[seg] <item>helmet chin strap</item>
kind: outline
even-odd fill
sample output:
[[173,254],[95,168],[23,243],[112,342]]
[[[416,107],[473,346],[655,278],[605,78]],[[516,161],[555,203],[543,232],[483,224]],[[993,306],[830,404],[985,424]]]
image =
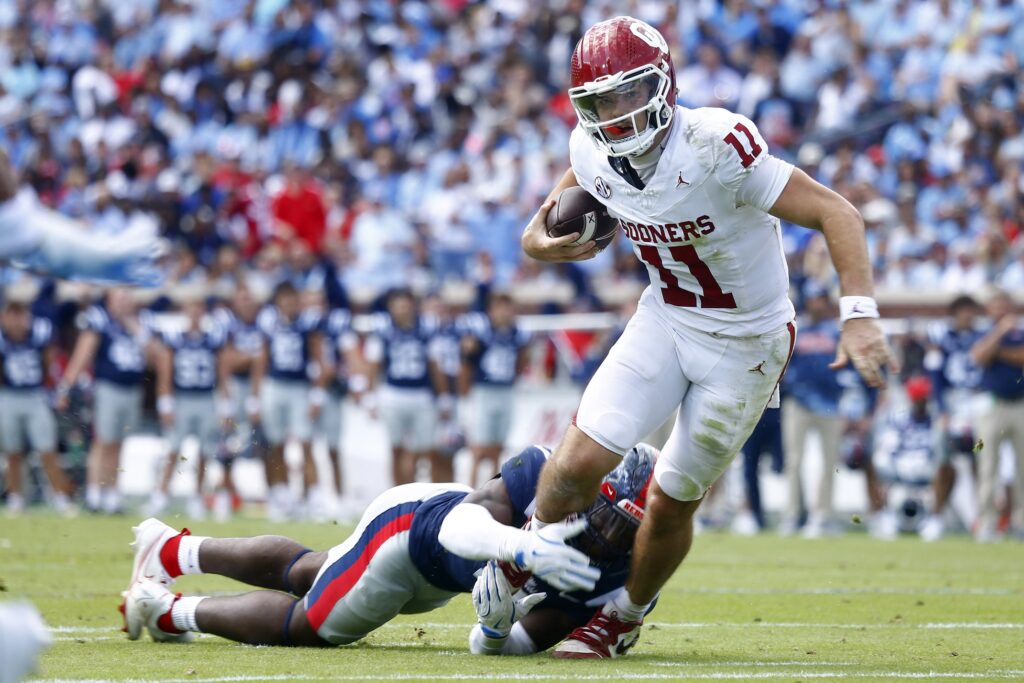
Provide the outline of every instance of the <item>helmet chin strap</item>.
[[[660,158],[670,127],[666,127],[656,132],[653,137],[651,144],[643,150],[627,155],[630,161],[631,165],[638,169],[647,168],[657,163]],[[647,126],[652,127],[652,122],[649,121]],[[652,113],[650,118],[654,118],[655,114]],[[661,135],[661,140],[656,139]]]

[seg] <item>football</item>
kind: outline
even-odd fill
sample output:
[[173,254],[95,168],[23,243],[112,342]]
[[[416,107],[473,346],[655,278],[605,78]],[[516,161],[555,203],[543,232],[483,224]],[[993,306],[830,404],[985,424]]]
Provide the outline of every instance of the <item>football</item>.
[[605,206],[596,198],[580,186],[565,188],[557,197],[555,204],[547,215],[546,224],[547,233],[551,238],[579,232],[581,237],[572,244],[582,244],[590,240],[595,240],[599,251],[606,247],[612,240],[618,225],[617,220],[610,216]]

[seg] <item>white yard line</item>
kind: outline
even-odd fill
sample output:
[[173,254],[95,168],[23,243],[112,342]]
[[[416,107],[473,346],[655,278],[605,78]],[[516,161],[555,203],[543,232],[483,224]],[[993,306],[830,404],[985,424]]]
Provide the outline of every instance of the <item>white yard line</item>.
[[[491,680],[508,681],[542,681],[546,680],[577,681],[608,680],[607,674],[449,674],[424,674],[339,675],[330,674],[325,677],[302,675],[200,677],[157,679],[39,679],[34,683],[240,683],[264,681],[303,680],[362,681],[410,681],[414,680],[457,681]],[[1024,670],[998,670],[987,672],[914,672],[896,671],[866,672],[811,671],[804,669],[792,671],[744,672],[719,672],[689,673],[682,667],[675,673],[614,672],[614,678],[621,680],[709,680],[832,679],[869,678],[934,680],[939,679],[1018,679],[1024,675]]]
[[[880,624],[858,623],[779,622],[763,621],[749,622],[680,622],[676,623],[656,622],[649,622],[644,625],[658,629],[747,628],[823,628],[861,630],[882,629],[928,629],[951,630],[959,629],[1000,630],[1013,630],[1024,629],[1024,622],[991,623],[985,622],[936,622],[914,623],[886,623]],[[466,623],[434,622],[414,622],[410,623],[390,623],[382,626],[377,630],[413,630],[417,629],[446,631],[451,630],[469,630],[474,624]],[[51,633],[69,636],[95,634],[110,634],[120,631],[116,626],[100,627],[55,626],[50,628]],[[76,638],[57,638],[57,640],[72,640]]]
[[682,589],[675,592],[686,594],[738,595],[840,595],[863,594],[904,595],[968,595],[972,596],[987,595],[995,596],[1010,595],[1021,595],[1023,591],[1006,588],[948,588],[944,587],[928,588],[886,588],[882,587],[850,588],[775,588],[735,588],[698,588]]

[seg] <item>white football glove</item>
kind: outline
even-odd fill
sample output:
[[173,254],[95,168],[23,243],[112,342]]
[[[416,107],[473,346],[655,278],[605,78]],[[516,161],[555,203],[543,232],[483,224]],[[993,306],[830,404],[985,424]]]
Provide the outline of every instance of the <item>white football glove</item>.
[[514,624],[531,611],[534,607],[545,599],[547,593],[528,594],[521,598],[516,599],[508,581],[495,561],[491,561],[479,572],[472,594],[473,604],[477,614],[478,621],[485,636],[492,639],[502,639],[508,637]]
[[584,531],[587,523],[584,518],[573,521],[550,524],[537,531],[515,534],[513,542],[515,546],[499,553],[499,559],[512,561],[560,591],[593,590],[601,573],[599,569],[590,565],[590,560],[586,554],[567,545],[564,541]]

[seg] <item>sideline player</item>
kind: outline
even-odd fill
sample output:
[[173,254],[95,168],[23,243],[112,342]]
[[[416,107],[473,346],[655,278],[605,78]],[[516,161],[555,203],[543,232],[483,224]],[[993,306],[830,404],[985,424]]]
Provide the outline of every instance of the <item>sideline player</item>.
[[163,278],[155,263],[166,249],[149,225],[137,223],[128,230],[116,235],[104,235],[88,230],[87,226],[42,205],[32,189],[27,186],[19,188],[17,175],[4,150],[0,148],[0,260],[14,260],[16,264],[25,268],[58,277],[87,281],[132,284],[144,286],[158,286]]
[[637,536],[628,588],[557,649],[556,656],[579,658],[615,657],[638,639],[643,613],[691,548],[693,516],[709,486],[725,471],[774,395],[794,342],[793,307],[788,298],[788,278],[778,219],[823,231],[839,279],[842,332],[834,368],[852,363],[872,386],[883,384],[883,368],[895,363],[879,325],[862,219],[851,203],[767,151],[767,144],[749,119],[718,108],[688,109],[675,104],[675,73],[665,39],[652,26],[624,15],[592,26],[578,43],[571,58],[569,97],[580,121],[570,138],[571,166],[524,231],[521,242],[527,255],[543,261],[581,261],[596,254],[595,243],[572,244],[580,236],[547,237],[544,223],[559,191],[578,183],[606,205],[648,269],[651,280],[630,323],[587,387],[576,416],[541,479],[534,529],[586,508],[603,477],[638,440],[676,412],[675,427],[656,468],[646,517]]
[[[87,309],[81,319],[81,330],[63,376],[55,389],[56,410],[63,412],[68,409],[70,392],[91,362],[95,379],[94,406],[94,422],[95,436],[87,459],[86,509],[112,514],[120,511],[120,495],[117,484],[122,445],[126,436],[137,427],[141,419],[143,374],[147,366],[157,367],[163,354],[147,319],[140,315],[138,303],[127,288],[107,289],[104,301]],[[157,380],[158,401],[171,396],[169,378],[158,372]]]
[[60,464],[57,449],[57,424],[43,386],[52,351],[53,327],[49,319],[33,317],[27,302],[9,294],[0,317],[0,447],[6,456],[7,510],[12,515],[23,511],[26,502],[22,493],[23,466],[25,455],[31,450],[38,452],[52,490],[52,504],[59,513],[73,512],[70,500],[72,487]]
[[170,375],[175,395],[160,399],[157,407],[162,422],[169,432],[170,448],[161,478],[151,497],[150,507],[157,515],[167,507],[170,484],[181,462],[181,448],[188,436],[199,440],[199,458],[196,469],[195,492],[186,502],[187,515],[194,519],[201,519],[206,513],[203,491],[208,461],[216,456],[222,431],[218,408],[218,395],[223,400],[227,393],[225,383],[226,373],[222,367],[226,330],[208,314],[203,291],[190,291],[180,294],[180,309],[186,320],[185,329],[168,331],[162,335],[162,366],[159,371]]
[[[155,640],[179,640],[194,630],[252,644],[327,646],[353,643],[398,615],[439,609],[458,593],[473,592],[481,624],[471,634],[471,650],[483,654],[524,654],[546,649],[589,618],[592,609],[621,587],[628,568],[628,557],[658,452],[644,443],[630,451],[609,476],[584,519],[547,526],[540,534],[521,529],[532,510],[537,483],[548,456],[547,448],[532,446],[504,464],[499,475],[475,491],[458,484],[406,484],[386,491],[370,504],[352,535],[341,544],[326,552],[313,552],[293,540],[277,536],[236,539],[202,538],[179,532],[152,518],[136,528],[134,575],[123,605],[128,638],[137,639],[144,625]],[[179,575],[204,572],[224,575],[268,590],[224,597],[179,597],[167,590]],[[474,576],[490,559],[517,563],[506,573],[489,564],[479,582]],[[511,601],[512,586],[524,583],[527,592],[544,596]],[[517,626],[511,622],[533,607]],[[591,558],[604,569],[591,566]]]
[[472,455],[471,482],[475,487],[481,479],[480,466],[485,463],[488,468],[482,480],[489,478],[498,467],[512,420],[514,384],[526,366],[528,336],[516,326],[514,302],[509,294],[502,292],[492,292],[487,300],[486,313],[467,313],[461,320],[461,369],[459,379],[459,393],[470,400],[470,425],[467,435]]
[[282,521],[294,513],[288,482],[288,470],[285,458],[285,443],[290,437],[300,442],[303,453],[303,489],[306,496],[306,511],[314,517],[323,513],[323,506],[312,449],[312,425],[318,418],[326,398],[324,386],[327,376],[320,362],[323,357],[321,347],[322,339],[319,314],[311,310],[302,311],[299,291],[290,282],[286,281],[277,285],[272,296],[272,304],[261,311],[258,317],[258,325],[264,337],[264,350],[251,375],[251,402],[259,405],[259,413],[252,415],[262,426],[270,447],[267,462],[268,495],[267,502],[268,517],[273,521]]
[[240,499],[231,474],[235,458],[239,453],[246,453],[263,464],[268,490],[273,481],[267,461],[268,445],[258,418],[259,406],[251,390],[251,376],[263,353],[263,335],[257,323],[260,306],[253,292],[246,284],[238,283],[232,296],[229,308],[220,309],[219,314],[222,326],[227,330],[226,344],[222,352],[222,369],[229,374],[227,382],[231,405],[222,407],[223,414],[231,414],[230,424],[220,449],[223,472],[223,478],[214,496],[214,517],[221,521],[226,520]]
[[417,464],[420,458],[429,458],[436,444],[438,418],[447,419],[454,404],[446,378],[440,367],[436,342],[438,327],[436,319],[421,315],[414,295],[408,289],[397,289],[388,294],[387,313],[380,317],[377,329],[366,339],[365,350],[371,391],[381,383],[379,396],[369,396],[371,416],[376,416],[378,408],[373,403],[379,401],[379,411],[387,430],[392,450],[392,475],[395,484],[415,482]]

